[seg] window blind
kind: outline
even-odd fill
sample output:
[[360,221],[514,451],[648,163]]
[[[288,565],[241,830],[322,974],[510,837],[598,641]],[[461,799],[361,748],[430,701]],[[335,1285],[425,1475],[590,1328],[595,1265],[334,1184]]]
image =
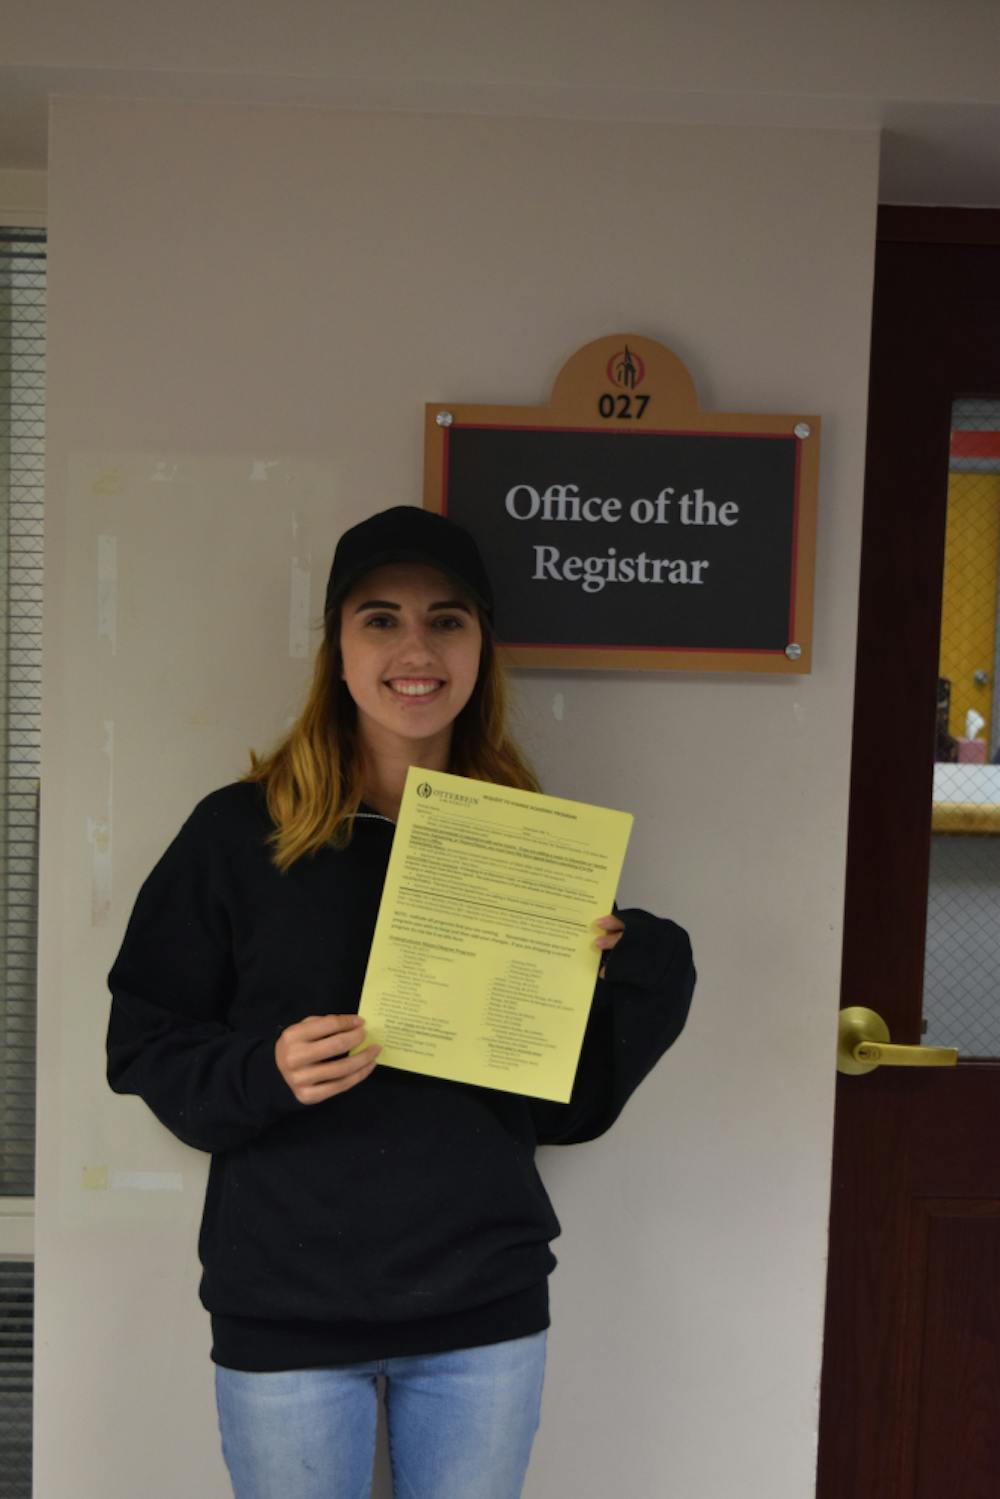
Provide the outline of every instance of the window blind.
[[42,571],[45,404],[46,241],[44,231],[0,228],[0,1087],[0,1196],[33,1196],[37,899],[37,844],[40,735]]
[[33,1272],[31,1261],[0,1260],[0,1499],[31,1499]]

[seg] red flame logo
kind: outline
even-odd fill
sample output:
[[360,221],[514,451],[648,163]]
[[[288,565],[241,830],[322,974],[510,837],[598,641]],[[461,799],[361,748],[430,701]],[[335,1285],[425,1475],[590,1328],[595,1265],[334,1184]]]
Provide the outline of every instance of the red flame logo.
[[623,349],[612,356],[607,365],[607,377],[612,384],[627,390],[633,390],[641,384],[646,374],[644,362],[638,354],[625,345]]

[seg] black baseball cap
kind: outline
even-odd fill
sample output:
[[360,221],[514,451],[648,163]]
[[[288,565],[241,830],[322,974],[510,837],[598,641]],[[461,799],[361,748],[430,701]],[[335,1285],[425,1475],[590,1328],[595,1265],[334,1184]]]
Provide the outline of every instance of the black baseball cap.
[[445,516],[413,506],[402,505],[375,514],[345,532],[337,544],[326,592],[325,612],[329,612],[361,577],[378,567],[401,562],[419,563],[433,567],[457,580],[491,616],[493,609],[493,592],[488,575],[475,541],[469,532]]

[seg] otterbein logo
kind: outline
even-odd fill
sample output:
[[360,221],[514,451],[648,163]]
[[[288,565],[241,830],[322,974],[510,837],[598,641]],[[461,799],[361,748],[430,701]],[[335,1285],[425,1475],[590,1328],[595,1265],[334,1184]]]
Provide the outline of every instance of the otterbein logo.
[[432,796],[432,788],[429,783],[423,782],[418,785],[417,792],[420,797],[426,798]]
[[641,357],[626,345],[623,350],[614,354],[607,364],[607,375],[610,382],[624,389],[635,390],[645,377],[645,366]]

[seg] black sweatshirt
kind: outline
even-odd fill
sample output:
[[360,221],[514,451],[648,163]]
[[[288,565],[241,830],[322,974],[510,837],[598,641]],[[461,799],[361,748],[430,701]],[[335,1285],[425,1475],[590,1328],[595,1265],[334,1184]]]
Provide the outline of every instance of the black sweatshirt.
[[212,1315],[215,1361],[244,1371],[306,1367],[473,1346],[531,1334],[548,1325],[547,1276],[556,1263],[548,1244],[560,1228],[533,1161],[536,1143],[574,1143],[600,1135],[684,1025],[694,984],[689,942],[678,926],[637,911],[621,911],[626,930],[599,979],[571,1101],[562,1105],[379,1066],[365,1082],[318,1105],[300,1105],[277,1069],[273,1048],[281,1029],[310,1015],[356,1013],[393,835],[393,823],[361,808],[349,846],[301,859],[284,875],[273,866],[267,841],[272,828],[260,786],[237,782],[202,801],[142,887],[110,980],[113,999],[108,1039],[109,1081],[116,1092],[138,1094],[181,1141],[213,1154],[199,1244],[202,1300]]

